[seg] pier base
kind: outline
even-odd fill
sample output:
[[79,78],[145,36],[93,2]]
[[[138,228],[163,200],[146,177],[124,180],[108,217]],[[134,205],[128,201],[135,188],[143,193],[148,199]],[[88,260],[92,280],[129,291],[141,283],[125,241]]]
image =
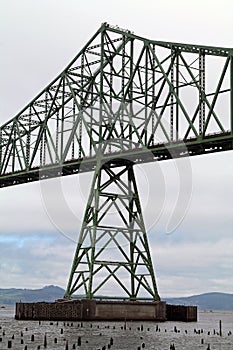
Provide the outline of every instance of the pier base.
[[197,320],[197,307],[195,306],[174,305],[167,304],[166,306],[167,316],[167,320],[170,321],[179,321],[192,322],[196,322]]
[[85,299],[68,301],[64,300],[58,302],[54,302],[16,303],[16,311],[15,318],[18,320],[37,320],[88,321],[119,321],[124,320],[147,321],[156,321],[160,322],[167,321],[197,321],[197,307],[193,306],[184,306],[166,305],[164,301],[148,302],[122,301],[101,301]]

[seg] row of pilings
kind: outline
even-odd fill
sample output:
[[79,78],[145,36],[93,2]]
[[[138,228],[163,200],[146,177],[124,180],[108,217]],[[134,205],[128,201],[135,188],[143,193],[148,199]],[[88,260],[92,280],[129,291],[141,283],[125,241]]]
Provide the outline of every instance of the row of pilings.
[[[199,337],[198,342],[203,350],[211,350],[212,346],[210,341],[212,336],[223,337],[222,322],[219,322],[219,329],[214,329],[210,332],[203,329],[192,328],[194,330],[186,329],[181,331],[176,324],[171,331],[165,327],[162,330],[160,325],[151,326],[151,323],[127,323],[127,322],[112,324],[93,322],[53,322],[43,321],[35,322],[27,321],[23,323],[19,322],[17,327],[7,327],[7,325],[0,325],[0,349],[25,350],[38,349],[59,349],[66,350],[75,349],[96,350],[119,349],[119,341],[125,343],[127,348],[127,342],[134,340],[134,347],[128,347],[129,350],[135,350],[150,349],[151,343],[148,339],[151,332],[160,334],[165,333],[173,333],[174,335],[187,336],[189,335]],[[173,339],[167,346],[167,350],[180,350],[177,340]],[[233,332],[229,331],[224,335],[231,338]],[[90,335],[87,334],[90,329]]]

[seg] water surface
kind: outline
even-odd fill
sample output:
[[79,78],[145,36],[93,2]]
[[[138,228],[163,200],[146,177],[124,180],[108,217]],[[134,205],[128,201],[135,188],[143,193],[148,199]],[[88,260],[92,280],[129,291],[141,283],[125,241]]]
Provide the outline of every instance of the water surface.
[[[159,350],[169,350],[174,343],[175,350],[207,350],[209,344],[210,350],[233,350],[233,312],[221,311],[199,311],[198,316],[198,322],[192,322],[188,323],[180,322],[163,322],[165,323],[149,322],[82,322],[18,321],[14,319],[14,306],[7,306],[4,308],[0,308],[0,350],[8,349],[9,342],[11,342],[11,349],[20,350],[24,350],[26,345],[28,350],[33,349],[46,349],[55,349],[104,350],[140,350],[144,349]],[[219,335],[219,321],[222,320],[222,336]]]

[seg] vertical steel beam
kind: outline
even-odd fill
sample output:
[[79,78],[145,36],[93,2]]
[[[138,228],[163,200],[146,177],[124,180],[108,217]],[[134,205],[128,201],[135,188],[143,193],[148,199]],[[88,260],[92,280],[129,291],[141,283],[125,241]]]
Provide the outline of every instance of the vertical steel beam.
[[[155,59],[153,54],[152,59],[152,111],[152,120],[151,133],[152,131],[151,140],[151,144],[154,145],[155,139],[153,129],[154,131],[155,121],[155,113],[156,97],[155,92],[156,94],[155,83],[155,77],[156,79],[155,72]],[[152,47],[153,52],[155,52],[155,44],[153,44]]]
[[2,167],[2,163],[3,149],[3,143],[2,134],[2,130],[0,127],[0,175],[1,173]]
[[62,102],[61,115],[60,132],[60,153],[59,151],[60,156],[60,160],[61,162],[63,158],[64,136],[64,131],[65,113],[65,107],[64,103],[65,99],[65,76],[63,76],[62,81]]
[[231,133],[233,136],[233,49],[232,51],[230,61],[230,110],[231,126],[230,124],[231,129]]
[[199,135],[202,136],[204,130],[205,124],[205,53],[201,50],[200,49],[199,58]]
[[174,49],[172,47],[171,49],[171,65],[172,63],[171,70],[171,84],[173,88],[171,89],[170,87],[170,99],[171,103],[170,110],[170,140],[173,141],[174,131],[174,97],[173,93],[174,89],[174,62],[172,62],[174,53]]
[[[178,97],[179,99],[179,52],[177,48],[176,57],[176,86],[175,88],[176,94]],[[176,142],[179,138],[179,105],[177,99],[176,102]]]
[[144,112],[144,119],[145,123],[144,134],[144,144],[147,145],[148,139],[147,135],[148,129],[147,131],[148,121],[148,100],[149,102],[148,93],[148,59],[149,59],[148,55],[149,53],[148,48],[146,48],[145,53],[145,74],[144,72],[145,80],[145,86],[144,88],[145,94],[144,107],[145,105]]

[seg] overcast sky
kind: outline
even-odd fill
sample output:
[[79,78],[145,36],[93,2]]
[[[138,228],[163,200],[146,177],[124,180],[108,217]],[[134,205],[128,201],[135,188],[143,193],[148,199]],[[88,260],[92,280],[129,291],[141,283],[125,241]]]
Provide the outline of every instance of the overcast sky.
[[[147,0],[142,1],[120,0],[114,1],[92,0],[85,2],[70,0],[42,0],[38,1],[24,0],[0,0],[0,124],[10,119],[18,112],[68,64],[100,26],[103,21],[133,31],[138,35],[159,40],[210,45],[225,47],[233,47],[233,0],[211,1],[173,1],[165,0],[161,1]],[[184,161],[170,161],[137,167],[136,172],[140,184],[139,190],[142,195],[142,203],[160,296],[179,296],[205,292],[216,291],[233,293],[233,191],[232,187],[233,171],[233,151],[223,153],[206,156],[200,156]],[[39,288],[49,284],[58,285],[65,288],[69,274],[87,195],[91,179],[91,173],[57,180],[51,180],[43,185],[39,183],[21,185],[0,190],[0,288],[20,287],[25,288]],[[181,188],[179,169],[186,169],[183,173],[183,183],[187,183],[192,194],[190,198],[186,198],[184,207],[176,207],[177,196]],[[46,194],[50,186],[62,186],[63,203],[51,208],[51,198]],[[169,219],[175,209],[180,222],[176,228],[169,229]]]

